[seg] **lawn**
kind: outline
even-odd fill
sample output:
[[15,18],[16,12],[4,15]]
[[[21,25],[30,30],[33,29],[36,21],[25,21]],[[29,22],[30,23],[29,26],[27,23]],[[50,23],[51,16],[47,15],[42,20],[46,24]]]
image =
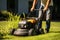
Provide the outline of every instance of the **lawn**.
[[[21,37],[23,36],[18,36],[8,35],[2,37],[5,39],[0,39],[1,40],[60,40],[60,22],[51,22],[51,27],[50,32],[45,34],[33,36],[27,36]],[[5,28],[8,26],[7,23],[8,25],[7,21],[2,21],[1,23],[0,21],[0,26],[2,27],[6,27]],[[43,28],[45,28],[46,24],[45,26],[45,21],[43,21]],[[9,28],[7,28],[7,29],[8,29]]]

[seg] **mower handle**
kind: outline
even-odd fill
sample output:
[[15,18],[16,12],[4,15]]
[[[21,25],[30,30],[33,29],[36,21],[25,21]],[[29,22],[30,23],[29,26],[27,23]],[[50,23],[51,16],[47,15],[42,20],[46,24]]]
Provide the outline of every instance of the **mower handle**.
[[[29,14],[28,13],[28,18],[32,12],[35,11],[39,11],[40,10],[40,13],[44,13],[43,12],[43,10],[42,9],[34,9],[31,13],[31,10]],[[40,14],[39,14],[37,18],[38,20],[40,18]]]

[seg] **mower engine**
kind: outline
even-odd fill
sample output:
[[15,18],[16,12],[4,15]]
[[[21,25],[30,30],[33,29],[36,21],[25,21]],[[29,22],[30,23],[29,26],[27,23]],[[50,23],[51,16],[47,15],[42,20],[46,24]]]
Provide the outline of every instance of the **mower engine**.
[[27,28],[27,22],[28,21],[24,20],[20,22],[19,21],[18,27],[22,29]]
[[19,22],[18,27],[22,29],[27,29],[34,28],[35,24],[36,24],[36,20],[34,19],[29,19],[27,20],[23,20]]

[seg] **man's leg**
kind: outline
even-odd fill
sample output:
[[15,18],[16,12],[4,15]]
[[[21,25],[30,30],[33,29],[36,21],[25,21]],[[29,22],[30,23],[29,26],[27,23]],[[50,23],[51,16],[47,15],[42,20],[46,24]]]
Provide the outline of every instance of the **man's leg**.
[[41,3],[41,5],[39,9],[40,9],[39,12],[38,16],[39,20],[38,25],[39,28],[42,28],[42,21],[44,13],[43,12],[44,4]]
[[38,19],[39,19],[38,22],[38,29],[42,28],[42,23],[43,11],[41,10],[39,10]]
[[50,17],[51,15],[50,10],[49,8],[46,12],[46,31],[48,34],[50,27]]
[[39,31],[42,27],[42,19],[43,13],[42,15],[42,10],[39,10],[38,13],[38,18],[37,22],[38,20],[36,28],[37,30],[36,31],[39,35],[40,33],[40,31]]

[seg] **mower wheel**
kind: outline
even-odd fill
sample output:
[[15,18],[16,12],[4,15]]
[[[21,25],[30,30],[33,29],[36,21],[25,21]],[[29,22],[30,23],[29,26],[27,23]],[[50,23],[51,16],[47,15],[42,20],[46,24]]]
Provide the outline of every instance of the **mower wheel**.
[[19,36],[27,36],[28,34],[28,29],[17,29],[14,33],[14,35]]
[[28,35],[31,36],[36,35],[37,34],[35,30],[33,28],[29,30]]
[[44,34],[44,29],[40,28],[42,29],[39,29],[39,33],[42,34]]
[[11,35],[13,35],[15,30],[17,29],[11,29],[10,32]]

